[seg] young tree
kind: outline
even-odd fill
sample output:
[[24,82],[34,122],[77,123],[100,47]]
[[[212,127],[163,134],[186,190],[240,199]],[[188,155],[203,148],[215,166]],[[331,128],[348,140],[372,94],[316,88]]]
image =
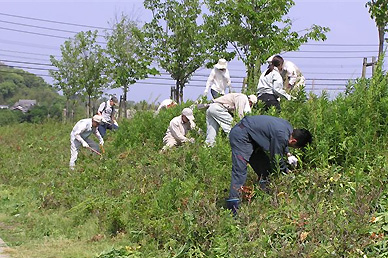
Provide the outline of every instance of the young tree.
[[102,89],[106,88],[108,80],[105,74],[108,61],[101,46],[96,43],[97,31],[96,29],[94,32],[90,31],[78,33],[75,38],[76,52],[78,54],[77,58],[78,62],[77,73],[78,78],[77,81],[79,84],[83,93],[83,100],[87,100],[88,116],[92,116],[94,112],[92,108],[92,100],[98,98],[102,93]]
[[[196,70],[211,60],[217,60],[228,44],[223,38],[215,37],[213,32],[207,30],[212,27],[205,24],[200,24],[201,5],[199,0],[168,0],[162,2],[158,0],[144,0],[144,7],[151,10],[153,14],[153,20],[145,26],[146,33],[148,38],[152,43],[154,54],[157,58],[159,66],[169,73],[172,78],[176,81],[175,90],[175,99],[179,104],[183,99],[183,88]],[[222,56],[228,60],[228,56]]]
[[367,2],[365,6],[369,8],[369,12],[371,16],[372,19],[374,19],[378,29],[379,39],[379,59],[381,58],[383,54],[384,42],[384,36],[385,32],[388,32],[388,0],[372,0],[368,2]]
[[57,90],[61,90],[66,99],[66,118],[73,118],[74,113],[73,109],[75,103],[73,102],[71,106],[71,113],[70,110],[70,104],[72,99],[76,99],[73,97],[79,93],[80,93],[80,88],[78,82],[77,84],[78,76],[76,70],[77,65],[78,67],[77,58],[78,54],[72,40],[66,40],[61,47],[61,51],[62,57],[59,61],[52,55],[50,56],[50,60],[53,66],[57,68],[56,70],[50,70],[49,73],[53,77],[54,81],[53,85]]
[[155,75],[159,72],[154,68],[149,68],[151,64],[151,56],[149,48],[144,41],[144,36],[135,22],[130,20],[127,16],[122,16],[118,22],[113,25],[113,30],[106,35],[107,44],[106,51],[110,60],[109,65],[108,73],[111,79],[114,83],[113,88],[123,88],[124,113],[124,117],[127,118],[126,109],[128,87],[141,79],[147,78],[149,74]]
[[326,40],[325,33],[330,29],[314,25],[308,29],[306,34],[300,35],[296,32],[292,30],[292,21],[287,18],[283,18],[294,4],[293,0],[241,0],[237,1],[233,0],[205,0],[211,13],[207,19],[219,24],[220,27],[218,36],[228,39],[229,43],[233,45],[238,56],[245,64],[247,72],[247,81],[249,91],[255,91],[260,75],[260,68],[267,58],[274,54],[284,51],[290,51],[297,50],[300,45],[308,41],[308,39],[319,40]]
[[107,77],[104,75],[107,63],[107,59],[103,52],[101,46],[96,43],[97,31],[79,32],[74,38],[67,41],[61,46],[62,58],[61,60],[56,60],[52,55],[50,58],[53,65],[58,68],[49,72],[55,80],[54,84],[61,90],[62,90],[68,101],[77,94],[80,94],[83,101],[86,101],[87,105],[87,116],[93,116],[92,103],[92,99],[96,98],[101,95],[103,89],[107,83]]

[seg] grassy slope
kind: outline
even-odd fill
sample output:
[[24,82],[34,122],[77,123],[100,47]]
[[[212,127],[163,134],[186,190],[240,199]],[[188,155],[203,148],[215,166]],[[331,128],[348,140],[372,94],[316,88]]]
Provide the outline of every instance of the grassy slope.
[[[303,154],[299,154],[303,161],[300,168],[287,175],[274,175],[272,179],[273,195],[267,195],[254,189],[255,175],[249,170],[247,185],[253,187],[252,201],[245,199],[237,219],[233,219],[223,206],[230,180],[230,149],[226,137],[219,137],[216,148],[210,149],[204,148],[202,143],[204,136],[194,133],[197,142],[160,155],[161,140],[170,119],[179,113],[181,106],[161,113],[156,120],[150,112],[138,114],[129,122],[122,121],[120,131],[108,134],[105,156],[101,159],[83,151],[75,171],[68,170],[70,125],[49,123],[42,125],[25,124],[2,127],[0,155],[0,208],[0,235],[12,248],[14,257],[95,257],[98,253],[107,252],[99,257],[117,257],[120,252],[125,257],[230,257],[359,257],[364,253],[371,257],[384,256],[387,251],[384,234],[388,227],[388,218],[386,197],[387,165],[387,77],[380,74],[371,81],[361,81],[354,86],[353,94],[330,101],[324,97],[312,97],[306,102],[301,95],[296,102],[284,103],[281,116],[290,120],[295,127],[308,127],[315,135],[314,145]],[[205,130],[204,112],[196,110],[195,115],[199,126]]]

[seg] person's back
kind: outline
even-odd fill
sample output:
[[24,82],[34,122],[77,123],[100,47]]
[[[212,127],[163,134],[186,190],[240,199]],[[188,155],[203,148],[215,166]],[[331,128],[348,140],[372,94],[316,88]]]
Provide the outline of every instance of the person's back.
[[247,129],[249,134],[255,142],[259,145],[266,151],[270,151],[271,155],[283,153],[282,152],[289,147],[287,147],[289,138],[292,133],[293,129],[289,122],[281,118],[271,116],[263,115],[257,116],[248,116],[243,118],[241,122]]
[[251,112],[251,108],[249,104],[248,96],[244,94],[240,93],[230,93],[215,99],[215,100],[212,102],[221,104],[225,106],[228,110],[232,112],[236,112],[239,116],[241,118],[245,115],[243,114]]

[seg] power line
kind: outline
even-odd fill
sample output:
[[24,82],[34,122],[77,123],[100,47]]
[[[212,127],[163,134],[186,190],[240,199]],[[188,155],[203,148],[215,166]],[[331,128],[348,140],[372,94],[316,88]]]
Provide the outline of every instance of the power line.
[[[80,32],[67,30],[52,28],[46,27],[33,25],[21,23],[7,21],[1,20],[0,21],[1,22],[16,25],[30,27],[36,28],[49,30],[63,32],[70,33],[74,33],[76,34]],[[102,35],[97,35],[97,36],[101,37],[105,37]]]
[[345,47],[369,47],[367,46],[374,47],[378,47],[378,45],[372,44],[328,44],[310,43],[307,43],[302,45],[303,46],[323,46],[330,47],[334,46]]
[[59,70],[55,70],[46,68],[37,68],[33,67],[19,66],[14,66],[4,65],[0,64],[0,67],[6,67],[15,68],[28,69],[37,70],[52,71],[57,71]]
[[33,58],[29,57],[24,57],[12,55],[2,54],[0,54],[1,57],[4,57],[2,56],[6,57],[19,58],[32,60],[43,61],[49,61],[46,59]]
[[26,62],[20,61],[8,60],[0,59],[0,61],[4,62],[17,63],[29,64],[38,65],[53,66],[52,64],[34,63],[36,62]]
[[26,73],[29,74],[39,76],[47,77],[51,77],[52,76],[40,74],[31,73],[25,72],[27,71],[22,72],[12,71],[8,71],[0,70],[0,73],[10,73],[21,74],[25,75]]
[[[33,32],[21,30],[16,29],[12,29],[8,28],[0,27],[0,29],[12,31],[18,32],[31,34],[35,35],[51,37],[55,38],[59,38],[69,40],[72,38],[70,37],[65,37],[54,35],[42,33]],[[106,44],[106,42],[100,42],[96,41],[96,43],[102,44]]]
[[54,23],[58,24],[76,26],[81,27],[85,27],[101,29],[106,30],[111,30],[113,29],[103,27],[86,25],[80,24],[71,23],[65,22],[55,21],[51,20],[43,19],[36,18],[23,16],[10,14],[2,13],[0,13],[0,15],[11,17],[13,17],[25,19],[40,21]]
[[[33,55],[44,56],[51,56],[47,54],[36,53],[26,52],[20,51],[16,51],[10,50],[0,49],[0,52],[10,52],[14,53],[27,54]],[[57,57],[61,57],[59,56],[54,56]]]
[[40,48],[49,49],[58,50],[58,47],[44,45],[38,44],[28,43],[17,41],[10,40],[0,39],[0,42],[5,42],[5,44],[8,44],[17,45],[31,47]]

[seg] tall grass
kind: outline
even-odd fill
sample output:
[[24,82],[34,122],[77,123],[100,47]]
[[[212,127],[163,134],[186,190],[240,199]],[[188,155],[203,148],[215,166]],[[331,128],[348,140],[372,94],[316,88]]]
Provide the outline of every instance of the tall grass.
[[[230,182],[231,161],[229,143],[225,135],[219,134],[215,148],[204,148],[204,133],[190,132],[197,141],[161,154],[162,139],[170,120],[179,114],[183,105],[163,111],[156,117],[151,111],[138,112],[130,121],[120,121],[121,129],[114,133],[109,130],[105,146],[106,154],[101,158],[82,151],[75,171],[68,170],[70,124],[47,123],[42,125],[23,124],[2,127],[0,155],[0,194],[1,236],[14,250],[14,257],[315,257],[386,257],[387,251],[385,234],[388,230],[387,175],[387,147],[388,76],[379,68],[372,80],[363,79],[348,85],[347,92],[330,101],[326,93],[319,97],[312,95],[306,97],[302,89],[295,101],[282,103],[282,111],[278,115],[273,109],[267,113],[288,119],[295,128],[306,127],[314,134],[313,144],[303,152],[296,152],[301,159],[301,166],[292,173],[271,175],[273,194],[268,195],[256,189],[254,174],[250,169],[246,185],[253,188],[250,198],[244,199],[237,218],[233,218],[224,206]],[[206,132],[205,114],[204,110],[195,110],[196,123]],[[46,244],[48,252],[34,252],[34,246]],[[65,243],[78,247],[59,250],[58,245]],[[261,110],[255,110],[252,114],[260,114]],[[28,256],[25,250],[31,250]]]

